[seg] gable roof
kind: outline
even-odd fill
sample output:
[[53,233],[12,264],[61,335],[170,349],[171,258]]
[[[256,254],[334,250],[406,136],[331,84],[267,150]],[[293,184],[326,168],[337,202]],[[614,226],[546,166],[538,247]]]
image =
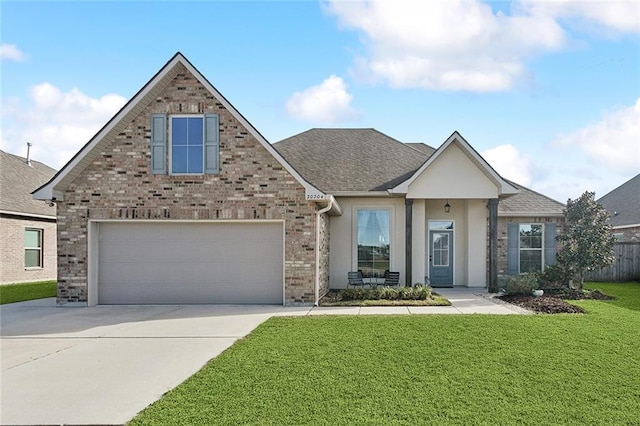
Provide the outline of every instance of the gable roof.
[[461,151],[497,186],[499,195],[510,195],[517,194],[518,190],[507,181],[501,177],[457,131],[454,131],[450,137],[422,164],[420,168],[413,173],[410,177],[400,182],[396,187],[392,188],[392,192],[397,193],[407,193],[410,185],[432,164],[436,161],[439,156],[452,144],[456,144]]
[[428,146],[423,144],[425,148],[416,149],[371,128],[352,129],[336,128],[315,128],[277,142],[274,146],[307,180],[323,191],[334,194],[353,192],[385,191],[395,186],[408,177],[424,163],[428,157]]
[[315,195],[314,199],[324,199],[324,194],[308,182],[289,164],[282,157],[258,131],[181,53],[177,52],[122,108],[97,134],[92,137],[89,141],[50,181],[33,192],[33,198],[43,200],[62,199],[62,192],[100,152],[101,146],[109,142],[126,127],[131,120],[136,116],[167,87],[176,75],[185,70],[193,75],[249,132],[305,189],[307,196]]
[[603,206],[611,216],[611,223],[612,227],[636,226],[640,225],[640,173],[634,177],[600,198],[597,202]]
[[8,214],[52,218],[56,217],[56,208],[41,201],[35,200],[30,195],[32,191],[55,176],[56,170],[38,161],[32,160],[27,164],[26,158],[11,154],[0,150],[0,212]]

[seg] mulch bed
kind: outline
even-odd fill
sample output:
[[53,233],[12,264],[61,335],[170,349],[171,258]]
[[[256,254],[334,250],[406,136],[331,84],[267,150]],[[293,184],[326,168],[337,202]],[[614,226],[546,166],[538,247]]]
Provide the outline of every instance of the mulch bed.
[[586,299],[605,300],[610,300],[614,298],[598,291],[589,291],[568,290],[552,294],[546,294],[540,297],[516,295],[508,295],[498,296],[499,299],[504,301],[538,313],[556,314],[559,313],[585,313],[585,310],[580,307],[567,303],[566,300],[582,300]]

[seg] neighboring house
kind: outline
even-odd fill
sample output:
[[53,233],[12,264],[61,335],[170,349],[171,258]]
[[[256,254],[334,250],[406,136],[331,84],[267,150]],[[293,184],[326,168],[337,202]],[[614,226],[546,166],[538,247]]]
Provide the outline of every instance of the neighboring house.
[[640,174],[637,175],[597,200],[607,211],[610,216],[610,220],[616,240],[621,242],[632,241],[640,241]]
[[383,275],[386,269],[401,272],[401,283],[427,282],[435,286],[494,287],[500,274],[540,270],[554,261],[557,224],[562,222],[563,205],[502,178],[456,131],[436,150],[423,144],[404,144],[372,129],[313,129],[272,145],[178,52],[80,151],[58,174],[34,193],[35,198],[57,203],[59,239],[58,304],[161,303],[315,303],[331,288],[345,288],[347,272],[360,269],[368,276]]
[[56,279],[56,210],[55,205],[32,199],[31,192],[50,179],[57,171],[42,163],[0,151],[0,284],[48,280]]

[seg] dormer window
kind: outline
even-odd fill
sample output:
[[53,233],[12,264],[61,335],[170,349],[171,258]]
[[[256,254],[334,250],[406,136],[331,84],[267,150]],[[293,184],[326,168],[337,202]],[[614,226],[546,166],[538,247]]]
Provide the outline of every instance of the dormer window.
[[[217,114],[194,115],[174,115],[154,114],[152,118],[151,161],[152,174],[189,175],[214,174],[219,172],[219,118]],[[170,125],[167,128],[167,117]]]

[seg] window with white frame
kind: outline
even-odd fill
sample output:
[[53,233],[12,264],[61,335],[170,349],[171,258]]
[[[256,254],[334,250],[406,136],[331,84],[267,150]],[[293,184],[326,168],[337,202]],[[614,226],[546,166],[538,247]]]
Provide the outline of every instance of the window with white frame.
[[151,169],[153,174],[189,175],[214,174],[219,172],[219,118],[217,114],[177,115],[154,114],[152,118],[151,153]]
[[356,214],[357,226],[357,266],[358,270],[362,271],[364,277],[383,277],[385,271],[390,269],[390,237],[391,215],[389,210],[377,209],[358,209]]
[[25,268],[39,268],[43,267],[42,243],[43,229],[26,228],[24,234],[24,250]]
[[543,270],[543,251],[544,247],[543,238],[544,230],[542,224],[519,224],[519,273],[540,272]]

